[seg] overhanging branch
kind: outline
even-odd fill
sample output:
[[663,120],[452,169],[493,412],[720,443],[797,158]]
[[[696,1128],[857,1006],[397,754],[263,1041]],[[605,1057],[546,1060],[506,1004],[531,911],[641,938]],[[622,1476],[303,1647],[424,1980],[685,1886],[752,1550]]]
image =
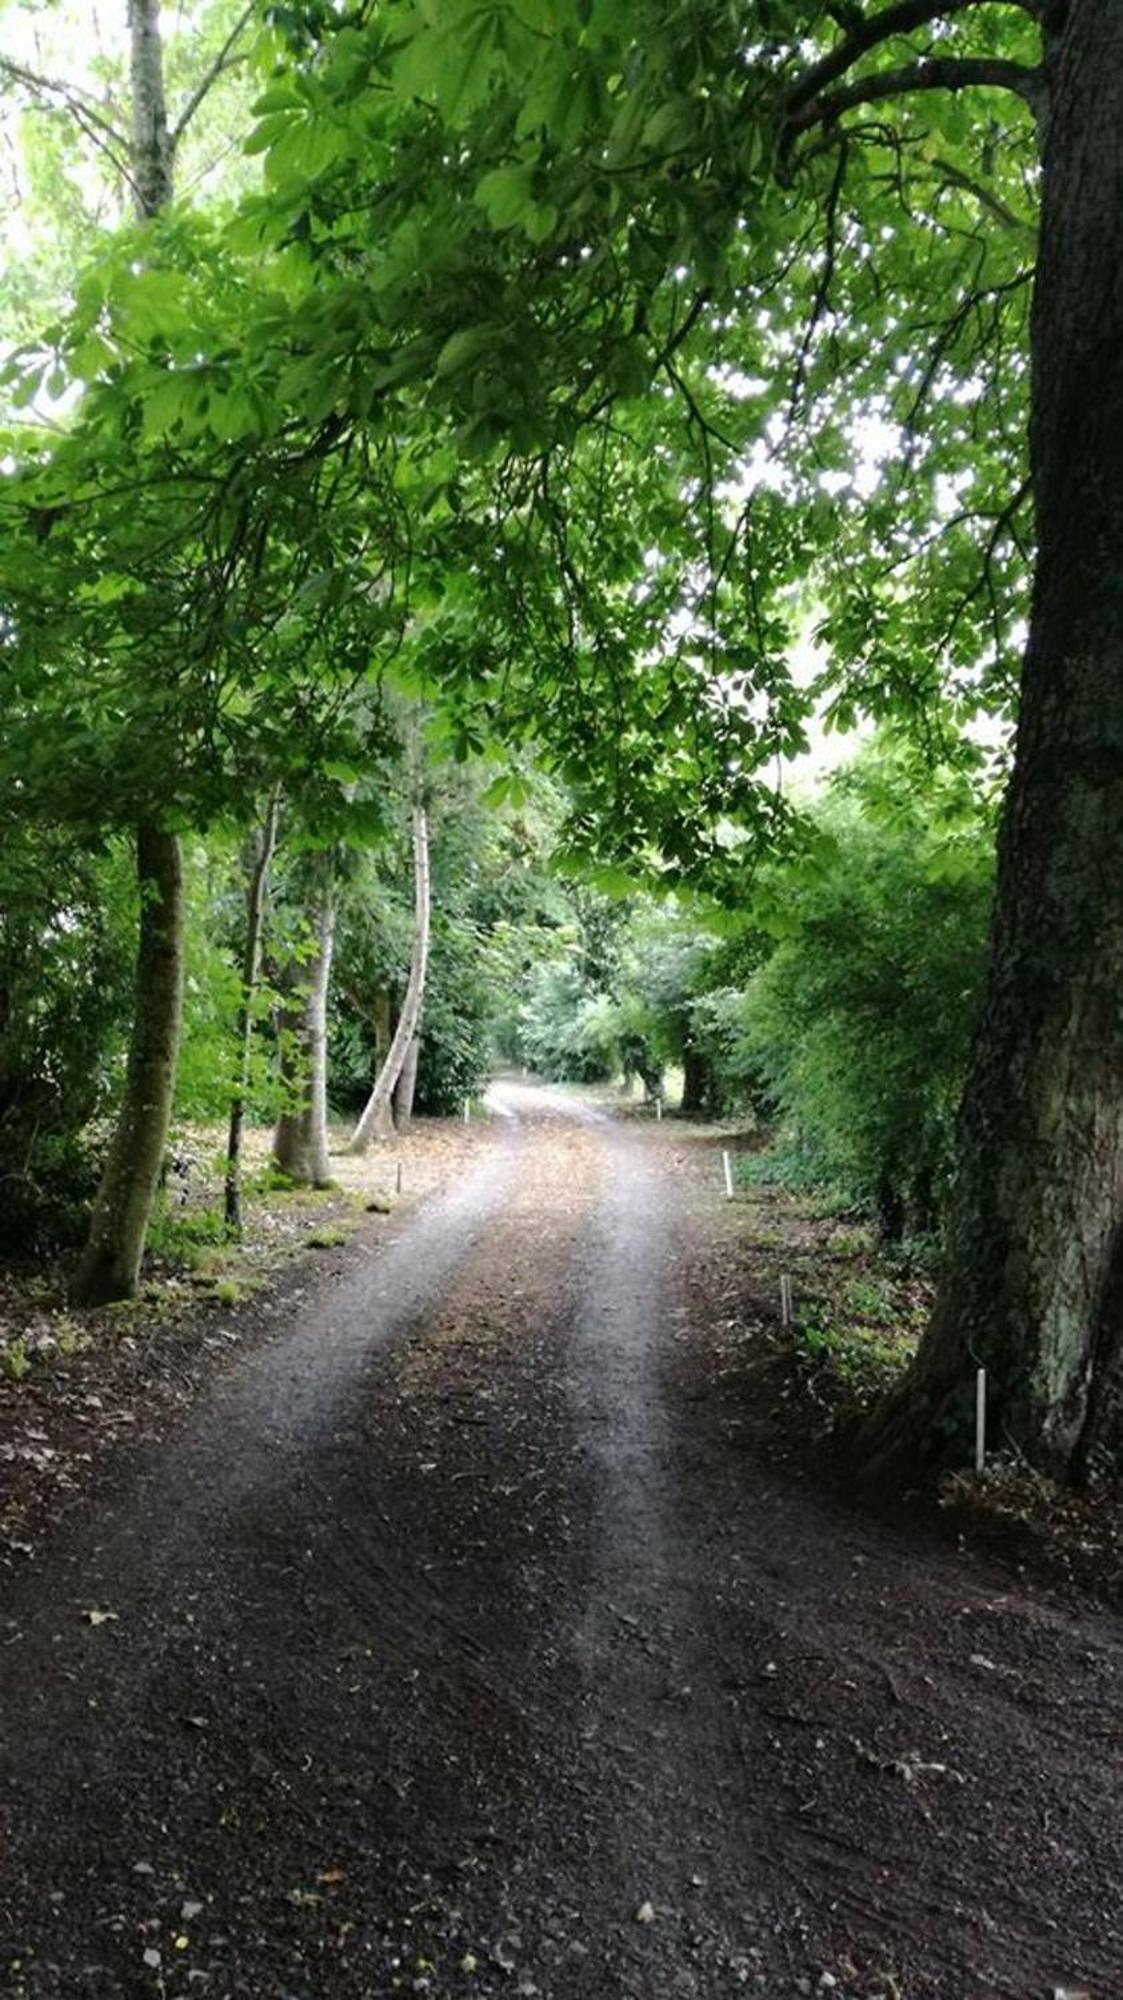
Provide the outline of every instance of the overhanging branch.
[[1043,108],[1045,85],[1042,71],[1000,58],[927,57],[905,66],[879,72],[807,102],[788,121],[788,132],[793,135],[820,125],[832,124],[850,109],[908,94],[937,90],[955,92],[975,86],[1005,89],[1020,96],[1037,118]]
[[219,78],[239,59],[235,54],[236,46],[255,11],[255,0],[251,1],[238,18],[214,60],[190,94],[171,133],[173,148],[183,135],[195,114]]
[[966,11],[968,7],[979,4],[979,0],[897,0],[897,4],[858,21],[838,45],[806,71],[789,95],[788,110],[793,118],[847,72],[865,54],[885,41]]
[[[838,46],[811,66],[797,81],[788,97],[788,111],[793,119],[843,76],[868,52],[890,40],[909,34],[917,29],[944,22],[979,5],[995,4],[995,0],[895,0],[895,4],[865,18],[857,17]],[[997,4],[1011,4],[1039,19],[1043,16],[1041,0],[997,0]]]

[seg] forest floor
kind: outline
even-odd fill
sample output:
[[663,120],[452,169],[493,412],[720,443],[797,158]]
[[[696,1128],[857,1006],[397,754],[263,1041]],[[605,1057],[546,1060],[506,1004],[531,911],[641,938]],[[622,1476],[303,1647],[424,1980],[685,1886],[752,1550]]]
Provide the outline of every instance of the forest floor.
[[[165,1311],[154,1296],[113,1342],[64,1343],[5,1390],[0,1437],[22,1398],[67,1478],[0,1456],[19,1490],[0,1571],[0,1992],[8,1999],[378,2000],[395,1994],[560,2000],[680,2000],[824,1993],[838,2000],[1027,2000],[1123,1994],[1123,1633],[1113,1610],[1082,1593],[1075,1571],[979,1508],[876,1505],[849,1497],[822,1454],[833,1379],[854,1376],[840,1307],[876,1321],[862,1247],[773,1196],[723,1200],[716,1138],[683,1127],[614,1120],[579,1099],[502,1084],[490,1125],[417,1134],[398,1212],[362,1218],[346,1240],[263,1270],[258,1293]],[[811,1355],[779,1327],[778,1267],[794,1268]],[[100,1415],[126,1409],[132,1382],[136,1419],[102,1442]],[[360,1187],[332,1199],[359,1216]]]

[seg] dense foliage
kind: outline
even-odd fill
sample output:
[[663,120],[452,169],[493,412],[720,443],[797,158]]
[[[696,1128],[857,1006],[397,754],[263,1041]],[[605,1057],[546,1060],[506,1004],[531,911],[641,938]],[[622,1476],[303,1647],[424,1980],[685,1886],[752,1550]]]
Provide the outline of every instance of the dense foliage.
[[782,883],[783,904],[771,917],[780,934],[774,951],[748,988],[743,1017],[744,1043],[785,1126],[789,1163],[804,1179],[824,1180],[877,1216],[885,1237],[934,1234],[944,1214],[954,1166],[955,1124],[981,985],[993,875],[990,831],[959,786],[935,787],[924,796],[905,784],[901,768],[864,762],[837,782],[819,817],[825,842],[813,877]]

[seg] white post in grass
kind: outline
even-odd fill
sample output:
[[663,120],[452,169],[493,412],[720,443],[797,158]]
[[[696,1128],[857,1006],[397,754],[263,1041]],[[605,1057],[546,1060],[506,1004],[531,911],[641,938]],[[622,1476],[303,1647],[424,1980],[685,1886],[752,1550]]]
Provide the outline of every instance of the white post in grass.
[[661,1122],[663,1114],[663,1106],[661,1097],[657,1097],[655,1105],[656,1121]]
[[788,1328],[792,1323],[793,1318],[792,1303],[792,1284],[790,1274],[783,1273],[780,1280],[782,1325]]
[[979,1366],[976,1377],[976,1424],[975,1447],[975,1473],[981,1475],[985,1468],[986,1442],[986,1369]]
[[464,1101],[463,1116],[465,1124],[470,1123],[471,1109],[470,1098],[466,1097]]
[[726,1199],[733,1200],[734,1191],[731,1160],[731,1156],[728,1150],[723,1150],[722,1156]]

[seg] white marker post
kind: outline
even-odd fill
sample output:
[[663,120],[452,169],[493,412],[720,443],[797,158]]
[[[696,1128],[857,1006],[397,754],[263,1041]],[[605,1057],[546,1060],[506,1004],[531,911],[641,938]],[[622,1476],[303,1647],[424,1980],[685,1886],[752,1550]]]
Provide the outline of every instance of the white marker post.
[[661,1123],[663,1114],[663,1106],[661,1097],[657,1097],[655,1104],[656,1121]]
[[792,1323],[793,1319],[792,1300],[792,1284],[790,1274],[783,1273],[780,1280],[782,1325],[788,1328]]
[[986,1442],[986,1369],[981,1367],[976,1370],[976,1426],[975,1449],[975,1470],[977,1475],[981,1475],[985,1468]]
[[734,1190],[732,1173],[731,1158],[729,1151],[723,1150],[722,1157],[726,1198],[732,1200],[734,1196]]
[[466,1125],[470,1122],[471,1112],[471,1107],[470,1098],[466,1097],[464,1101],[463,1117]]
[[398,1160],[396,1170],[396,1192],[399,1196],[402,1192],[402,1162]]

